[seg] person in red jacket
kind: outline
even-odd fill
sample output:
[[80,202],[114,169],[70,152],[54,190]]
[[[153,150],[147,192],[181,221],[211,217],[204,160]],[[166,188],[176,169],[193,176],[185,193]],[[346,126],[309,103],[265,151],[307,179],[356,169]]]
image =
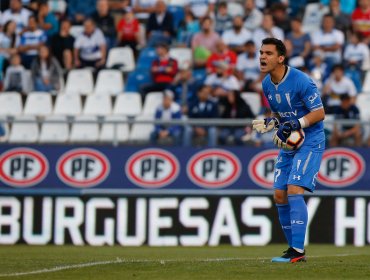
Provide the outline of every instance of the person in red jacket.
[[178,71],[178,65],[177,61],[169,56],[169,46],[163,43],[159,43],[156,48],[156,52],[158,56],[152,63],[151,72],[153,83],[142,86],[141,89],[142,98],[145,99],[145,95],[150,92],[155,92],[162,91],[170,87]]
[[231,51],[225,43],[220,39],[217,43],[216,46],[216,52],[212,53],[210,57],[207,60],[206,65],[206,69],[208,74],[212,73],[216,73],[216,66],[219,61],[224,62],[225,62],[229,65],[230,69],[229,68],[230,73],[232,73],[236,65],[237,60],[237,56],[235,52]]
[[134,52],[136,52],[136,48],[138,43],[139,43],[140,33],[139,35],[140,27],[139,22],[137,18],[135,18],[135,16],[131,8],[126,8],[125,13],[123,17],[119,22],[117,26],[117,37],[118,45],[121,46],[128,46],[132,48]]
[[363,35],[365,44],[370,44],[370,31],[369,27],[370,23],[370,0],[359,0],[358,3],[359,7],[355,9],[353,13],[352,14],[352,22],[354,31],[358,32]]

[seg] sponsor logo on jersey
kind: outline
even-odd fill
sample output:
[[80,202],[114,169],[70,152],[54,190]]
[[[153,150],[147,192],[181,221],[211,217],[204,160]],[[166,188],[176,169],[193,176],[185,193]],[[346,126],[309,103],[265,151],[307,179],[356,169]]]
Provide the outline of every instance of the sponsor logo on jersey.
[[44,155],[38,151],[33,149],[27,148],[14,148],[3,153],[0,157],[0,180],[6,184],[13,187],[29,187],[34,185],[40,182],[45,178],[48,173],[49,169],[49,165],[48,161]]
[[252,158],[249,164],[248,168],[248,172],[250,177],[256,185],[265,188],[271,189],[273,187],[275,172],[274,174],[275,161],[278,155],[278,150],[272,149],[259,153]]
[[177,177],[180,170],[180,166],[178,161],[176,157],[171,153],[167,151],[160,149],[146,149],[135,153],[128,160],[126,164],[125,169],[127,175],[130,181],[137,185],[141,187],[150,188],[158,188],[163,187],[169,184],[174,181]]
[[229,186],[239,178],[241,171],[241,164],[238,158],[231,152],[219,149],[207,149],[192,156],[187,165],[187,173],[190,179],[193,183],[205,188],[221,188]]
[[329,187],[337,188],[341,188],[349,186],[355,183],[362,178],[363,175],[366,168],[365,162],[362,156],[356,152],[356,151],[344,148],[333,148],[324,152],[318,177],[318,181],[323,185]]
[[110,171],[110,165],[108,160],[105,155],[98,151],[93,149],[81,148],[77,148],[69,151],[62,155],[59,159],[56,166],[56,171],[59,178],[67,185],[73,187],[83,188],[92,187],[99,184],[105,180],[108,175]]

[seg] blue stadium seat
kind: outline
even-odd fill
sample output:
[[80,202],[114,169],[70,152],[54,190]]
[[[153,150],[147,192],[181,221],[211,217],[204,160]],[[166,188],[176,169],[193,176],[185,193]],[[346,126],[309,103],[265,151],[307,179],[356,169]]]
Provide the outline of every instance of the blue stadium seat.
[[140,52],[137,63],[137,69],[148,69],[150,68],[153,61],[157,58],[157,54],[156,53],[155,48],[145,48],[140,51]]
[[127,81],[125,92],[139,92],[140,90],[140,86],[147,84],[152,82],[151,75],[149,71],[148,70],[150,69],[136,69],[136,70],[128,74]]
[[175,31],[179,26],[182,20],[183,22],[185,15],[184,8],[180,6],[177,6],[171,5],[169,6],[168,7],[168,11],[172,14],[173,18],[174,27]]
[[201,68],[197,69],[193,69],[193,76],[197,81],[202,82],[205,80],[207,73],[206,75],[206,71],[205,68]]

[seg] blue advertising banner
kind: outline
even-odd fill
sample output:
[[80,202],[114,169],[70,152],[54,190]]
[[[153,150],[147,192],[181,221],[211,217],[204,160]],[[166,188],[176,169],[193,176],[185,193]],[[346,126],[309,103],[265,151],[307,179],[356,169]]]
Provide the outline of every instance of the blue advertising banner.
[[[24,146],[2,145],[0,149],[0,194],[48,194],[93,194],[156,193],[160,194],[173,193],[206,193],[239,194],[251,192],[267,192],[271,190],[274,177],[274,164],[279,150],[244,147],[211,148],[155,147],[129,147],[95,146],[91,147],[79,146]],[[353,194],[357,192],[370,191],[370,173],[366,164],[370,159],[370,149],[361,149],[333,148],[325,151],[319,174],[317,175],[318,183],[316,187],[317,191],[327,194],[342,192]]]

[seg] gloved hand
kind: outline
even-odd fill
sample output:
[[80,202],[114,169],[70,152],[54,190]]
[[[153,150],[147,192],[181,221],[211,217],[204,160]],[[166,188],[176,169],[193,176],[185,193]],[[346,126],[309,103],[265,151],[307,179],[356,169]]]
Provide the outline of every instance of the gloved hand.
[[278,127],[280,123],[278,119],[276,118],[266,118],[262,120],[254,120],[252,121],[253,127],[257,132],[261,133],[265,133],[270,131],[274,129],[274,128],[278,128]]
[[296,119],[292,119],[292,120],[285,122],[284,123],[279,125],[279,129],[278,130],[275,134],[273,138],[273,143],[279,148],[286,148],[286,141],[290,135],[292,131],[298,130],[302,127],[301,126],[300,122]]

